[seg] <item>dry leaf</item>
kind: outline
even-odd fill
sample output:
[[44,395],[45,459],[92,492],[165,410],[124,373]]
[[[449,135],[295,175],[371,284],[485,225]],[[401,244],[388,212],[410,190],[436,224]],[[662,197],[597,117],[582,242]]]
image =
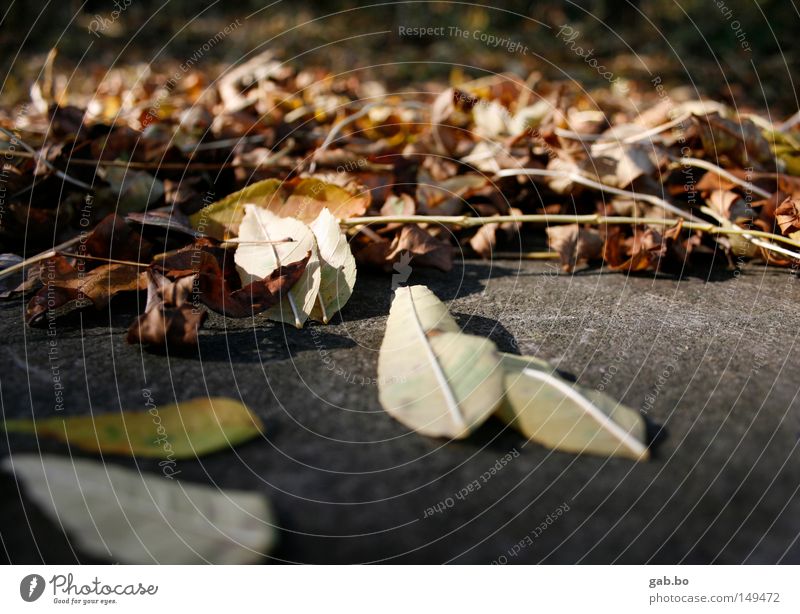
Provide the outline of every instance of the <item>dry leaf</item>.
[[335,217],[325,207],[310,226],[316,239],[320,262],[320,283],[317,300],[311,313],[311,318],[328,324],[331,317],[343,308],[352,294],[356,278],[356,264],[345,235],[341,230]]
[[98,309],[106,307],[113,296],[125,292],[143,290],[147,282],[139,267],[122,264],[106,264],[85,272],[70,265],[63,256],[55,256],[44,261],[41,268],[40,279],[44,285],[31,299],[26,309],[27,321],[30,326],[44,325],[48,318],[55,318],[63,316],[75,310],[91,305]]
[[577,263],[601,259],[603,247],[603,241],[598,231],[592,228],[582,228],[575,224],[551,226],[546,229],[549,244],[552,250],[558,252],[562,267],[566,272],[571,272],[575,267]]
[[643,418],[635,411],[596,391],[575,386],[558,377],[546,363],[533,358],[503,354],[502,363],[505,374],[505,397],[497,415],[531,440],[552,449],[575,453],[587,453],[608,456],[622,456],[638,460],[646,460],[649,456],[646,444],[646,430]]
[[796,232],[800,231],[800,201],[790,197],[784,200],[775,212],[777,223],[784,235],[789,236]]
[[192,227],[216,239],[222,239],[239,235],[239,226],[245,214],[244,204],[252,204],[269,211],[279,217],[290,217],[308,223],[314,220],[324,208],[328,208],[337,219],[359,216],[364,214],[370,203],[370,192],[351,193],[338,186],[326,183],[315,178],[304,178],[282,182],[276,179],[269,179],[255,183],[212,204],[189,217]]
[[503,392],[503,376],[499,357],[491,341],[462,333],[442,302],[424,286],[398,287],[392,304],[378,361],[379,398],[384,409],[397,420],[421,434],[438,437],[463,438],[485,421],[500,403]]
[[168,459],[194,458],[231,447],[257,436],[263,431],[263,424],[242,402],[222,397],[211,398],[201,397],[165,406],[152,407],[146,411],[125,411],[89,416],[73,416],[30,420],[5,420],[4,427],[7,432],[34,434],[38,437],[51,437],[88,452]]
[[449,243],[434,238],[416,224],[406,224],[392,242],[388,252],[385,257],[387,262],[393,263],[399,260],[402,254],[406,253],[410,254],[414,265],[424,267],[432,267],[447,272],[451,270],[453,265],[453,249]]
[[109,464],[83,459],[32,455],[14,455],[3,461],[3,467],[20,481],[26,493],[56,525],[64,526],[73,542],[87,554],[101,558],[109,557],[126,564],[242,564],[260,561],[275,543],[274,519],[266,498],[254,493],[224,490],[187,482],[176,482]]
[[[321,279],[320,261],[314,233],[305,223],[293,218],[281,218],[269,210],[247,203],[239,234],[240,243],[235,254],[235,261],[244,285],[264,279],[275,272],[280,267],[307,260],[303,274],[278,304],[268,310],[267,314],[271,319],[291,323],[300,329],[313,310],[319,294]],[[289,238],[293,242],[264,244],[265,241],[276,241]]]
[[194,288],[198,288],[198,279],[196,275],[181,278],[174,282],[155,270],[148,270],[148,295],[145,312],[134,321],[129,328],[127,336],[128,343],[137,343],[155,348],[179,350],[196,348],[199,329],[203,324],[207,316],[206,310],[197,304],[191,304],[190,296]]
[[202,239],[192,245],[155,262],[152,267],[172,280],[195,275],[199,276],[197,286],[193,291],[199,293],[199,300],[212,310],[225,316],[234,318],[251,317],[273,307],[303,275],[310,256],[310,251],[304,259],[278,268],[263,279],[258,279],[242,288],[240,276],[234,264],[234,251],[218,247],[212,240]]

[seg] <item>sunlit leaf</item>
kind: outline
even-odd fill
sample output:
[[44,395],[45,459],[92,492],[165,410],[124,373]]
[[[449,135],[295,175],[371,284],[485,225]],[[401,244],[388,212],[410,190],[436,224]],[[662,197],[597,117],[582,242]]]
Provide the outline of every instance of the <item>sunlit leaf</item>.
[[[270,276],[279,267],[309,259],[302,275],[280,302],[266,312],[271,319],[290,323],[300,328],[310,315],[317,300],[321,281],[320,262],[314,233],[305,223],[293,218],[282,218],[268,210],[249,204],[245,206],[245,215],[241,224],[239,238],[241,242],[236,251],[235,260],[243,286]],[[278,243],[265,243],[289,238],[292,242]]]
[[252,204],[269,211],[279,217],[292,217],[307,223],[313,222],[325,207],[338,219],[363,215],[369,205],[370,199],[369,193],[352,194],[341,187],[313,178],[303,178],[284,182],[274,179],[269,179],[252,184],[204,208],[189,218],[193,228],[210,236],[219,239],[236,236],[245,213],[244,204]]
[[534,358],[502,354],[502,366],[505,372],[505,396],[497,415],[531,440],[550,448],[567,452],[627,457],[636,460],[646,460],[649,456],[646,441],[645,423],[639,413],[596,391],[573,385],[559,377],[548,364]]
[[352,294],[356,278],[356,264],[345,235],[340,228],[337,220],[326,207],[310,225],[315,236],[319,253],[321,278],[317,301],[311,313],[311,318],[328,323],[333,315],[342,309]]
[[52,437],[84,451],[158,458],[192,458],[228,448],[258,436],[263,428],[260,420],[242,403],[233,399],[220,397],[212,398],[201,397],[174,404],[149,408],[145,411],[126,411],[85,416],[58,417],[34,420],[5,420],[5,431],[35,434],[39,437]]
[[389,316],[378,362],[379,398],[385,410],[404,425],[424,435],[455,438],[464,438],[487,419],[502,400],[503,390],[503,375],[499,358],[492,341],[462,333],[444,305],[424,286],[398,288]]

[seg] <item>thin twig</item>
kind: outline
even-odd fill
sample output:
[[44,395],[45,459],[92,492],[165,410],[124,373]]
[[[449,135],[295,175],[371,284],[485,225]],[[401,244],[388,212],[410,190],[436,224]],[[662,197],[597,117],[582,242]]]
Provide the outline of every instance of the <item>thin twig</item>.
[[597,149],[601,150],[622,144],[631,144],[643,140],[679,125],[691,117],[691,113],[685,113],[672,120],[635,134],[620,138],[613,137],[608,135],[595,135],[578,133],[574,131],[557,128],[555,130],[555,134],[564,138],[582,141],[590,141],[597,145]]
[[[141,162],[118,160],[87,160],[74,158],[69,161],[70,166],[109,167],[125,168],[131,170],[142,170],[215,171],[239,168],[250,170],[273,170],[283,172],[293,172],[299,170],[299,164],[278,160],[268,166],[265,162],[247,163],[243,162],[209,163],[194,162],[189,160],[185,162]],[[342,165],[358,164],[357,168],[361,171],[386,172],[393,170],[394,166],[387,164],[364,163],[364,159],[349,159],[332,162],[326,161],[317,162],[319,166],[325,168],[335,168]],[[5,154],[20,158],[29,158],[36,159],[38,155],[20,151],[10,153],[5,150]],[[282,154],[283,149],[274,155]]]
[[[672,219],[617,216],[605,216],[597,214],[580,215],[523,214],[517,215],[478,217],[462,216],[426,216],[422,215],[358,217],[341,220],[339,225],[347,227],[369,224],[420,223],[450,225],[468,228],[490,224],[515,223],[608,225],[647,225],[667,227],[673,227],[682,222],[684,229],[697,230],[710,234],[735,235],[758,237],[800,248],[800,241],[768,232],[734,227],[729,228],[717,226],[709,222],[695,222]],[[800,255],[790,251],[787,255],[800,260]]]
[[642,194],[624,190],[595,181],[577,173],[542,169],[535,169],[521,168],[519,169],[504,169],[495,174],[495,178],[518,176],[534,176],[567,179],[593,189],[642,201],[647,202],[688,220],[697,219],[691,214],[662,199],[650,194]]
[[79,254],[68,252],[64,252],[58,251],[57,255],[79,259],[102,262],[108,264],[117,264],[131,266],[141,267],[145,268],[150,266],[146,263],[137,262],[131,261],[114,259],[94,256],[83,254]]
[[55,255],[59,252],[65,250],[79,242],[83,236],[79,235],[58,245],[51,249],[33,256],[0,271],[0,279],[7,277],[30,266]]
[[16,142],[21,146],[38,162],[42,163],[55,173],[61,179],[85,190],[90,191],[94,191],[94,187],[79,180],[73,178],[61,171],[29,145],[11,132],[0,126],[0,131],[10,138],[12,144]]
[[559,259],[560,257],[559,253],[555,251],[544,251],[522,252],[496,251],[492,253],[492,257],[498,259],[511,259],[534,260],[546,260]]
[[714,173],[743,188],[764,198],[772,198],[772,193],[762,189],[748,181],[739,178],[722,168],[710,162],[701,159],[690,157],[671,158],[678,163],[703,169]]
[[[750,233],[741,235],[747,240],[763,249],[796,259],[800,259],[798,254],[767,241],[754,236]],[[733,223],[709,207],[705,206],[701,207],[702,212],[717,220],[721,226],[729,228],[737,228]]]

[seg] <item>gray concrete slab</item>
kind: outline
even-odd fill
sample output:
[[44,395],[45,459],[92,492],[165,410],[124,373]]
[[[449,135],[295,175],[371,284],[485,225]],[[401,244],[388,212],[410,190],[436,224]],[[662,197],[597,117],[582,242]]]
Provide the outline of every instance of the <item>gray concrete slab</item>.
[[[180,479],[264,492],[274,503],[281,527],[277,559],[300,562],[454,562],[643,563],[749,563],[800,562],[799,440],[800,436],[800,357],[795,347],[800,324],[798,283],[787,271],[749,267],[740,276],[717,272],[712,279],[635,277],[595,270],[559,275],[555,264],[502,262],[459,265],[450,274],[415,269],[410,282],[427,284],[445,301],[468,332],[490,336],[502,350],[532,354],[548,360],[584,385],[598,388],[642,411],[669,431],[651,463],[556,453],[531,444],[493,419],[467,440],[448,444],[411,433],[380,410],[375,384],[377,356],[390,301],[390,278],[362,273],[350,303],[334,324],[299,331],[261,320],[225,321],[214,317],[203,333],[199,358],[147,355],[125,343],[123,333],[136,310],[134,303],[114,303],[114,316],[59,323],[55,336],[22,326],[22,302],[0,304],[0,391],[6,416],[52,416],[55,399],[48,351],[60,366],[66,412],[78,414],[144,407],[143,387],[160,403],[207,394],[240,397],[265,421],[267,437],[196,461],[179,461]],[[25,499],[22,504],[13,480],[0,477],[0,533],[7,558],[16,563],[88,561]],[[463,500],[454,496],[508,453],[520,454]],[[16,435],[0,443],[0,455],[38,449],[34,439]],[[106,461],[156,472],[155,462],[108,457]],[[453,505],[426,518],[427,509],[451,498]],[[66,452],[61,444],[41,442],[41,450]]]

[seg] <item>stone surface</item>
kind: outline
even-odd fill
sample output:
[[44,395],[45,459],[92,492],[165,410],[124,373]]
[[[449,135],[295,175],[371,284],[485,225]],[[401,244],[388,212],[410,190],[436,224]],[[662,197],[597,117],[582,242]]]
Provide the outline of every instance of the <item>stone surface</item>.
[[[262,492],[273,501],[280,524],[280,544],[273,554],[276,560],[303,562],[628,563],[800,563],[799,439],[800,435],[800,355],[795,348],[800,321],[796,306],[800,288],[788,271],[750,267],[740,275],[717,273],[711,278],[632,277],[593,269],[565,276],[551,263],[500,262],[459,265],[449,274],[416,269],[409,281],[429,285],[449,306],[466,331],[491,337],[502,350],[544,357],[584,385],[600,389],[642,411],[668,431],[651,463],[556,453],[531,444],[493,419],[467,440],[449,443],[412,434],[380,410],[375,383],[377,356],[390,301],[390,278],[362,274],[350,303],[332,326],[313,325],[300,331],[260,320],[225,321],[213,317],[203,333],[199,357],[158,356],[125,344],[123,332],[138,308],[135,301],[115,303],[113,317],[91,315],[57,325],[55,336],[23,326],[20,300],[0,304],[0,397],[4,416],[53,416],[56,402],[51,365],[60,366],[66,415],[145,407],[144,387],[159,404],[206,394],[240,397],[265,421],[266,438],[194,461],[179,461],[180,479]],[[0,476],[0,534],[5,556],[15,563],[89,561],[19,493],[13,478]],[[0,454],[38,450],[67,453],[65,445],[13,435],[0,443]],[[157,472],[156,462],[107,457],[106,461]],[[485,483],[480,477],[508,453],[516,456]],[[477,479],[481,487],[461,499],[455,495]],[[426,510],[443,502],[444,511],[426,517]]]

